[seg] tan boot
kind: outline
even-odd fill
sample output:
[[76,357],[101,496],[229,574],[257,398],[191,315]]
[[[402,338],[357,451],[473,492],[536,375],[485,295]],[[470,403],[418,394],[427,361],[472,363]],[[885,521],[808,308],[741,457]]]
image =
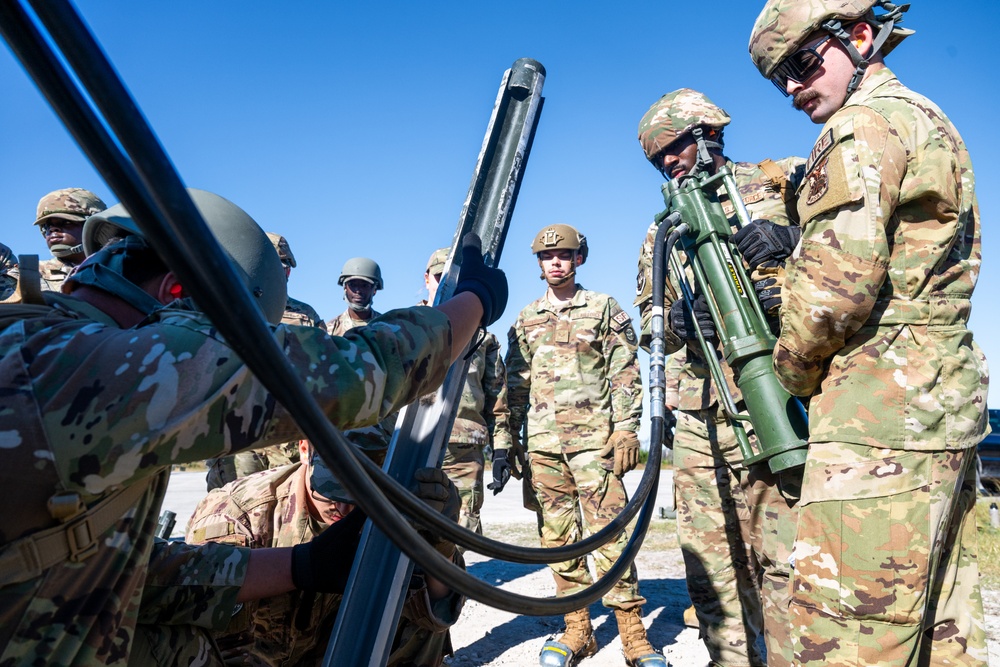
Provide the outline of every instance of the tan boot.
[[627,664],[631,667],[668,667],[665,658],[654,649],[648,640],[645,628],[642,623],[642,616],[641,607],[636,607],[628,610],[615,610],[623,651]]
[[697,629],[701,627],[696,612],[694,605],[692,603],[683,613],[683,621],[685,626]]
[[568,667],[576,663],[579,659],[590,656],[597,652],[597,645],[592,626],[588,609],[586,608],[564,615],[566,627],[563,634],[558,640],[546,642],[539,656],[540,666],[545,667]]

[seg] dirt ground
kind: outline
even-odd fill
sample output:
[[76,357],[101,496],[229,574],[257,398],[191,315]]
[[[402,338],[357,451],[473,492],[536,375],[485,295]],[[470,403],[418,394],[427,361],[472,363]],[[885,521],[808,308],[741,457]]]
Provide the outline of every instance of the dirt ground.
[[[640,581],[640,591],[648,600],[643,612],[651,644],[664,652],[670,664],[687,667],[699,667],[708,663],[708,656],[696,630],[683,626],[682,613],[689,604],[681,555],[676,541],[674,520],[659,518],[658,511],[636,562]],[[446,662],[453,667],[525,666],[537,665],[538,654],[544,642],[562,632],[562,618],[519,616],[469,600],[452,632],[454,655]],[[487,495],[482,513],[484,534],[512,543],[537,546],[534,515],[520,507],[521,493],[517,480],[512,480],[500,496]],[[547,566],[514,564],[490,559],[466,553],[467,569],[480,578],[511,591],[532,596],[548,596],[554,594],[554,584]],[[174,472],[162,509],[177,512],[177,524],[172,535],[182,537],[188,519],[197,503],[205,495],[204,472]],[[598,654],[581,662],[581,667],[624,667],[614,614],[597,602],[590,607],[599,646]],[[994,586],[983,589],[991,663],[1000,667],[1000,588]],[[667,493],[669,486],[662,477],[656,506],[669,508]],[[634,471],[626,475],[625,482],[630,493],[636,488],[641,473]]]

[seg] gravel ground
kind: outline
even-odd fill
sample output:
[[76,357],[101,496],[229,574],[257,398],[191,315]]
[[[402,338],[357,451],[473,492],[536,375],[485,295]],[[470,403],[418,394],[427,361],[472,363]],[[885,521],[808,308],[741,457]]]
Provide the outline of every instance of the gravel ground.
[[[665,654],[670,664],[691,667],[708,664],[708,656],[696,630],[684,627],[681,614],[689,604],[681,555],[674,536],[675,525],[672,519],[661,519],[658,512],[646,541],[636,560],[641,592],[648,600],[643,612],[651,643]],[[469,600],[452,632],[455,655],[447,662],[454,667],[537,665],[537,655],[546,640],[557,637],[562,628],[562,617],[519,616]],[[521,507],[519,482],[513,479],[500,496],[487,495],[482,514],[485,534],[509,542],[535,546],[537,542],[534,515]],[[490,559],[471,553],[466,555],[468,570],[480,578],[512,592],[546,597],[554,593],[554,584],[546,566],[514,564]],[[181,537],[191,513],[205,493],[204,472],[174,472],[162,509],[177,513],[177,524],[172,535]],[[624,667],[614,614],[596,602],[590,608],[599,646],[598,654],[581,662],[582,667]],[[992,665],[1000,665],[1000,590],[993,586],[983,590]],[[668,508],[668,481],[662,480],[656,506]],[[635,471],[626,475],[625,482],[631,493],[638,484],[640,473]]]

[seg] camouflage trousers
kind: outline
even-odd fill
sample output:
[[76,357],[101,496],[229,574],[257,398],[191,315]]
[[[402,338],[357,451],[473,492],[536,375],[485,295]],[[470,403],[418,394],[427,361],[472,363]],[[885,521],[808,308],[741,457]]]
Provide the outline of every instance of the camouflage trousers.
[[804,473],[797,534],[794,547],[794,574],[790,612],[795,664],[806,665],[986,665],[988,661],[977,559],[974,450],[925,452],[892,450],[842,443],[811,443]]
[[756,563],[749,547],[751,520],[737,468],[741,467],[742,456],[734,432],[717,408],[697,411],[674,411],[677,421],[674,439],[674,476],[677,499],[677,533],[685,564],[687,587],[699,621],[700,633],[713,664],[728,666],[764,665],[764,661],[756,645],[763,623],[760,600],[756,580]]
[[[627,502],[627,495],[621,480],[612,474],[613,458],[599,457],[599,450],[587,450],[574,453],[554,453],[530,450],[528,456],[534,490],[541,507],[540,543],[547,548],[568,545],[581,540],[581,522],[584,536],[591,535],[605,526],[621,512]],[[559,597],[574,593],[588,587],[594,581],[584,557],[551,565]],[[643,605],[646,600],[639,594],[637,573],[634,563],[629,570],[601,600],[606,607],[626,610]],[[629,537],[624,529],[618,536],[593,553],[594,563],[598,576],[603,576],[620,556]],[[578,523],[577,511],[582,521]]]
[[284,444],[270,446],[255,450],[245,450],[233,455],[207,460],[206,464],[208,471],[206,478],[207,490],[211,491],[237,479],[242,478],[254,473],[291,464],[299,461],[299,441],[292,441]]
[[171,667],[183,665],[197,665],[207,667],[221,667],[225,664],[223,657],[209,631],[192,625],[141,624],[136,627],[135,638],[129,654],[128,665],[138,667]]
[[751,516],[750,543],[757,561],[759,590],[764,621],[764,631],[768,667],[788,667],[793,664],[790,633],[789,606],[792,574],[791,555],[797,523],[799,491],[801,484],[801,467],[781,473],[780,477],[772,473],[766,462],[754,465],[744,474],[747,478],[743,486]]
[[482,534],[480,512],[484,498],[484,473],[485,461],[482,445],[460,442],[450,442],[447,447],[442,468],[458,489],[461,501],[459,524],[472,531]]

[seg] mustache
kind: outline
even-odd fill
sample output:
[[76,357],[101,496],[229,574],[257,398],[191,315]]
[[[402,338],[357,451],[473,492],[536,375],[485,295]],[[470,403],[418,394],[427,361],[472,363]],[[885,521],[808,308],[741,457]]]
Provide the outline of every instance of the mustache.
[[792,106],[797,110],[801,110],[804,105],[810,101],[819,97],[819,94],[816,90],[808,89],[798,93],[793,97]]

